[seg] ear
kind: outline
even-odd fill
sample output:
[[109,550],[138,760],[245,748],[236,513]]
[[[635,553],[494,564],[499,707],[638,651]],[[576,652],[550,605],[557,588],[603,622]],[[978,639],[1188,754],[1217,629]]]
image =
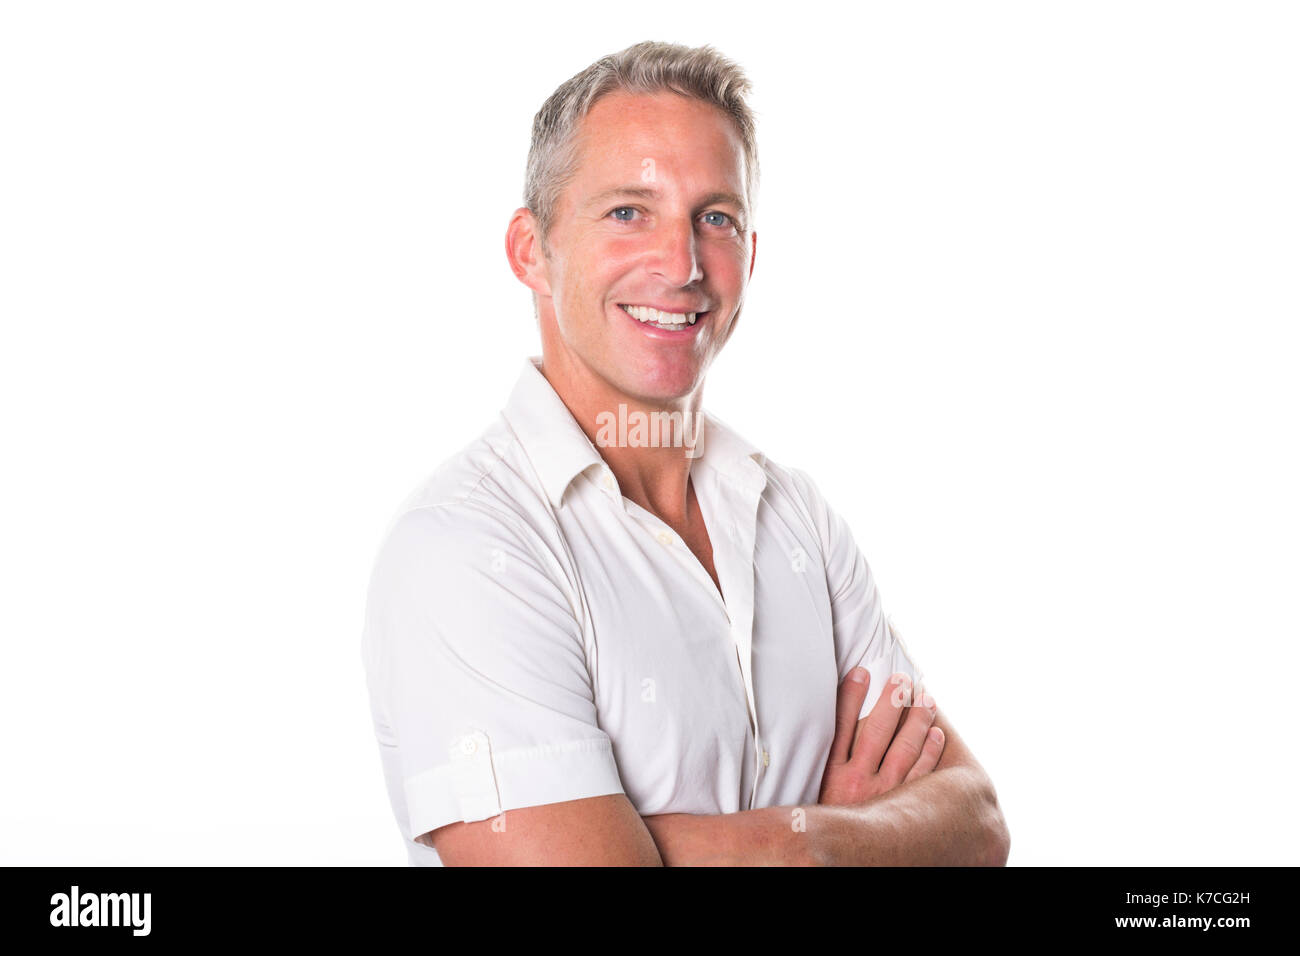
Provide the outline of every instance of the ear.
[[542,250],[536,219],[528,208],[522,207],[514,212],[507,229],[505,240],[506,254],[512,270],[518,279],[537,294],[549,297],[551,293],[549,282],[549,264]]
[[751,234],[751,263],[749,273],[749,278],[752,279],[752,275],[756,259],[757,237],[757,231],[753,231]]

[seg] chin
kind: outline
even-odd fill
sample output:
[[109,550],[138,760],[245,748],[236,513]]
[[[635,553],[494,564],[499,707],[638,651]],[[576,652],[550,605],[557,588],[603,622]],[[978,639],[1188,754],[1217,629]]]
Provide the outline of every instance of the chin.
[[704,370],[695,366],[688,368],[656,368],[644,369],[640,374],[632,373],[624,377],[625,387],[623,391],[648,403],[657,404],[669,404],[690,396],[703,381]]

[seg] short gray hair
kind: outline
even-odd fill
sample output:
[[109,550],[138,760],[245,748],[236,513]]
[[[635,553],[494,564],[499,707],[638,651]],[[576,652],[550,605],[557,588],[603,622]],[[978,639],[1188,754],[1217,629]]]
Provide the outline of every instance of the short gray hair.
[[548,237],[554,222],[560,195],[578,168],[576,135],[580,123],[600,97],[619,90],[637,95],[671,91],[712,104],[731,117],[741,137],[746,165],[746,197],[752,217],[759,175],[754,116],[745,99],[752,86],[738,65],[708,45],[693,48],[677,44],[645,41],[600,59],[559,86],[534,117],[523,201],[537,220],[542,249],[549,254]]

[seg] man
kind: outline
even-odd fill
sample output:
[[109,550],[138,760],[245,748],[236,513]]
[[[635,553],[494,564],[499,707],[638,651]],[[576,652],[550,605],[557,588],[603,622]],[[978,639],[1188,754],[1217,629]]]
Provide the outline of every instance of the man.
[[364,649],[374,719],[394,813],[416,864],[1004,863],[1010,842],[991,782],[928,695],[910,696],[920,675],[883,613],[871,573],[846,528],[805,473],[780,466],[700,407],[706,372],[735,330],[757,251],[752,212],[758,169],[747,82],[737,67],[710,49],[644,42],[598,62],[559,87],[535,118],[525,201],[509,223],[505,247],[514,273],[533,293],[542,342],[542,360],[529,359],[499,421],[429,478],[400,509],[377,556],[368,600]]

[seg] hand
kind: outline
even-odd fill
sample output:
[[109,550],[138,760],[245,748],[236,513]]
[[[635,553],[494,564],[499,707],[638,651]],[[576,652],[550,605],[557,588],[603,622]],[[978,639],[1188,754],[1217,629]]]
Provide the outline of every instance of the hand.
[[820,790],[819,803],[837,805],[861,803],[935,770],[945,743],[942,730],[932,726],[937,710],[934,699],[926,693],[918,706],[911,706],[911,681],[905,674],[895,674],[869,714],[859,720],[858,715],[866,698],[870,677],[866,668],[858,667],[840,684],[836,706],[836,729]]

